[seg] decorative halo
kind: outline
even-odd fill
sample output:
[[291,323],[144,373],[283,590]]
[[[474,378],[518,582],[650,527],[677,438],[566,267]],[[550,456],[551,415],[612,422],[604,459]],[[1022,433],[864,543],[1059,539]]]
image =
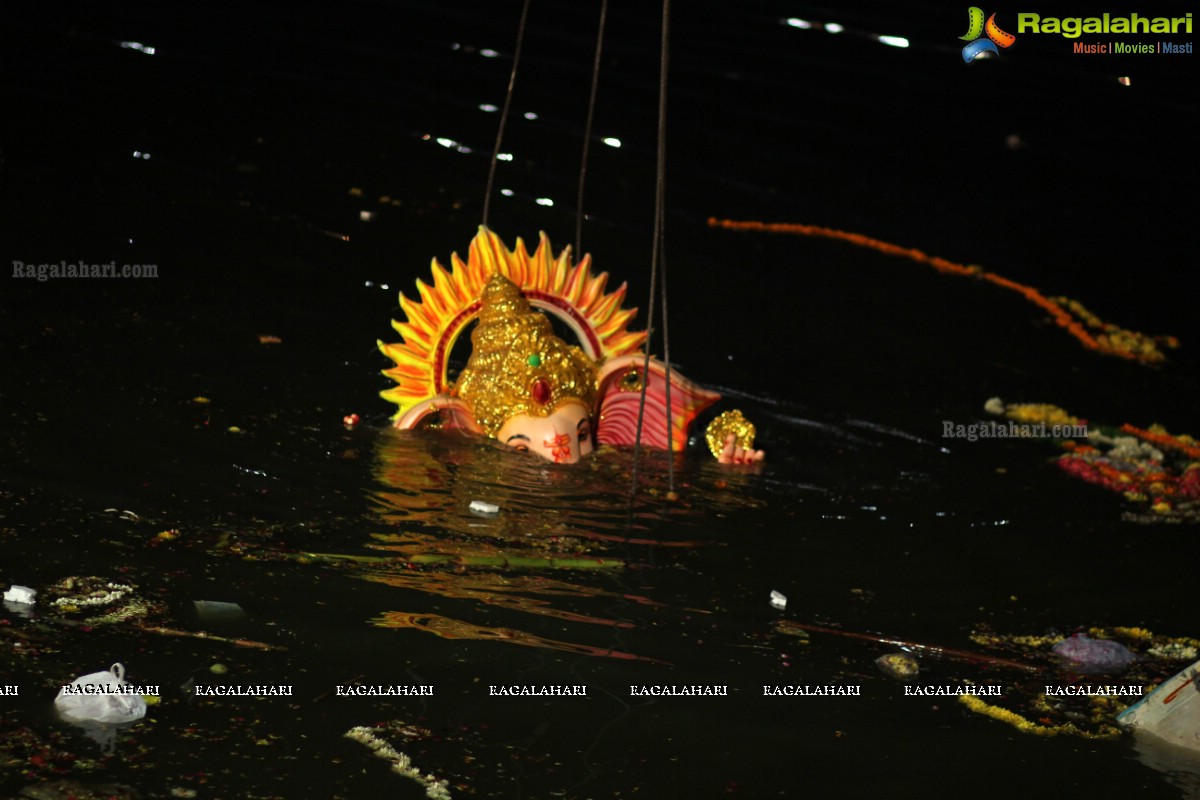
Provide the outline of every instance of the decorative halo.
[[581,347],[593,360],[600,361],[636,351],[643,343],[647,333],[626,330],[637,310],[622,308],[627,284],[605,294],[608,273],[590,274],[590,255],[573,265],[569,246],[554,258],[547,235],[540,233],[538,246],[532,257],[519,237],[514,250],[508,251],[497,235],[481,225],[470,245],[466,263],[453,252],[449,272],[435,258],[432,262],[433,286],[417,280],[418,303],[400,294],[399,303],[406,320],[391,322],[394,329],[404,338],[402,343],[377,342],[379,349],[397,365],[383,372],[399,384],[380,395],[399,406],[396,419],[416,404],[448,392],[447,360],[459,336],[481,311],[480,295],[489,277],[498,271],[519,286],[531,305],[559,317],[577,336]]

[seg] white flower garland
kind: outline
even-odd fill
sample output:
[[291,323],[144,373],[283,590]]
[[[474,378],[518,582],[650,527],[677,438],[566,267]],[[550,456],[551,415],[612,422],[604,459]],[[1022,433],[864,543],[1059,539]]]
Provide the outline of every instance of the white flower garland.
[[425,795],[432,800],[453,800],[448,787],[448,780],[439,780],[431,773],[424,775],[413,765],[410,757],[398,751],[374,734],[372,728],[357,726],[343,735],[348,738],[365,745],[371,749],[376,756],[392,762],[391,771],[422,784],[426,789]]
[[61,597],[54,600],[51,604],[58,607],[69,607],[78,608],[107,605],[121,599],[133,590],[132,586],[125,585],[109,582],[104,586],[111,591],[103,594],[98,594],[99,590],[80,597]]

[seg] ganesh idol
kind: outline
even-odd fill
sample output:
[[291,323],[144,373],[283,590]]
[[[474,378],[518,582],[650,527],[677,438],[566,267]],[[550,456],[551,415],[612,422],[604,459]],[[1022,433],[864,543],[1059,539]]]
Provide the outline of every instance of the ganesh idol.
[[[399,296],[405,321],[392,321],[403,342],[378,344],[395,365],[384,372],[398,384],[380,394],[398,406],[393,425],[400,429],[422,428],[463,429],[490,437],[511,448],[558,463],[576,463],[600,445],[631,445],[639,442],[644,445],[680,451],[687,445],[688,429],[695,417],[721,398],[703,388],[639,352],[648,334],[627,330],[636,310],[623,308],[626,285],[606,294],[607,273],[592,274],[588,256],[573,264],[569,247],[555,257],[544,233],[532,256],[519,238],[510,252],[493,232],[481,227],[470,246],[466,262],[453,253],[450,271],[432,261],[433,285],[417,280],[418,301]],[[705,434],[709,449],[722,464],[752,464],[763,460],[763,451],[753,449],[754,428],[736,409],[716,416]],[[456,341],[474,320],[468,364],[452,383],[447,376],[447,361]],[[571,345],[555,334],[549,314],[562,321],[580,343]]]

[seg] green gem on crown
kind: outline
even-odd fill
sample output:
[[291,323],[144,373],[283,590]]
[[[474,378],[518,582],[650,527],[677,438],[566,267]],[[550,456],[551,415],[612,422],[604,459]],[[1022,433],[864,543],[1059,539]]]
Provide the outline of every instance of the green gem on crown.
[[527,364],[532,367],[539,367],[542,362],[540,355],[536,354],[530,354],[527,359]]

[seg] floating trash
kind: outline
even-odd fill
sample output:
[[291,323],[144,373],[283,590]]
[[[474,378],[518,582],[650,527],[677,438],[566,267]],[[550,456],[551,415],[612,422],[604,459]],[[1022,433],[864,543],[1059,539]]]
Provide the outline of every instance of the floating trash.
[[198,600],[193,603],[201,619],[207,621],[219,621],[243,618],[247,615],[239,604],[227,602]]
[[91,673],[75,679],[68,685],[61,688],[54,701],[55,707],[63,718],[72,723],[98,722],[115,724],[133,722],[145,716],[147,705],[140,693],[124,679],[125,671],[122,664],[116,663],[106,671]]
[[127,785],[114,783],[85,784],[78,781],[64,779],[29,785],[23,788],[18,796],[24,800],[138,800],[142,795],[135,789]]
[[3,594],[3,600],[9,602],[31,605],[35,604],[36,590],[20,585],[13,585]]
[[1071,666],[1085,672],[1119,672],[1124,670],[1135,661],[1136,657],[1128,648],[1118,642],[1101,639],[1093,639],[1083,633],[1078,633],[1053,645],[1053,652],[1058,656],[1070,662]]
[[919,665],[915,657],[905,653],[891,653],[879,657],[874,662],[882,672],[891,677],[901,680],[908,680],[916,677],[919,673]]
[[473,500],[470,504],[469,509],[473,512],[484,515],[492,515],[497,514],[500,506],[486,502],[477,500]]
[[787,604],[787,600],[786,596],[779,592],[774,590],[772,590],[770,594],[770,602],[771,606],[779,610],[784,610]]

